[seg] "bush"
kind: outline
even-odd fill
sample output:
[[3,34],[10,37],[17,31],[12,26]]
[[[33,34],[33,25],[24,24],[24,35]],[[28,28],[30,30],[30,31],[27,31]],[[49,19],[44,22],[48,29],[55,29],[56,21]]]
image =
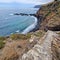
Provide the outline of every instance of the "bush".
[[7,38],[4,37],[0,37],[0,40],[5,40]]
[[24,39],[24,40],[30,38],[30,34],[25,34],[27,35],[21,34],[13,34],[9,36],[11,37],[10,38],[13,40]]
[[44,31],[39,31],[34,34],[34,35],[38,37],[42,37],[45,33]]
[[2,49],[4,47],[5,43],[4,44],[3,40],[0,40],[0,49]]
[[4,37],[0,36],[0,49],[4,47],[5,43],[4,40],[6,40],[6,37]]
[[31,38],[31,34],[29,33],[26,34],[27,39]]
[[56,33],[59,34],[60,37],[60,32]]

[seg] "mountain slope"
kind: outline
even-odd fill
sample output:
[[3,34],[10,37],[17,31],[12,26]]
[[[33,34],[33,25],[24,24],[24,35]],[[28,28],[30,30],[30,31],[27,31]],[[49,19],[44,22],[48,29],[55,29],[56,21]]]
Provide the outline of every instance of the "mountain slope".
[[[4,37],[0,37],[0,60],[60,60],[60,1],[56,1],[54,2],[53,2],[47,5],[42,6],[36,14],[37,19],[38,17],[38,21],[40,24],[40,29],[42,29],[35,32],[32,32],[25,35],[21,34],[13,34],[10,36]],[[54,30],[52,31],[47,31],[49,30]],[[48,32],[45,32],[46,31]]]
[[[60,42],[60,39],[58,40],[59,37],[58,36],[57,34],[51,31],[48,31],[38,42],[32,49],[27,52],[27,53],[24,54],[24,53],[21,59],[18,60],[52,60],[53,59],[53,60],[60,60],[60,52],[59,52],[60,50],[59,50],[60,48],[59,47],[60,44],[58,45],[57,42],[59,43]],[[58,47],[57,49],[56,48],[54,48],[56,46]],[[57,54],[58,51],[59,55]],[[52,46],[51,46],[51,43],[52,43]],[[53,49],[51,50],[51,48]],[[54,53],[52,54],[52,52]],[[58,41],[56,42],[56,41]],[[54,50],[52,51],[52,50]],[[52,57],[52,56],[54,56]],[[54,42],[55,42],[55,43]],[[56,44],[57,44],[57,45]],[[53,47],[52,46],[53,46]],[[55,50],[56,50],[56,51]],[[55,54],[56,53],[56,54]],[[55,55],[54,54],[55,54]],[[58,56],[58,57],[57,57]]]
[[41,6],[40,5],[36,5],[36,6],[33,7],[35,8],[40,8]]
[[[40,29],[47,30],[54,30],[52,31],[56,30],[54,31],[60,31],[60,1],[56,1],[54,2],[49,4],[41,7],[37,13],[38,14],[36,14],[39,21],[43,21],[42,22],[40,25]],[[42,16],[42,20],[41,18]]]

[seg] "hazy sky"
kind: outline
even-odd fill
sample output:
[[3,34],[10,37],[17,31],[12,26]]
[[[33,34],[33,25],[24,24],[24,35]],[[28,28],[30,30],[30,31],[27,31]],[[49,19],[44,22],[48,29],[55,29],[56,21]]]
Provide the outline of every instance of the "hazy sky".
[[0,0],[0,3],[9,3],[13,2],[24,3],[35,4],[41,4],[46,3],[51,1],[55,1],[53,0]]

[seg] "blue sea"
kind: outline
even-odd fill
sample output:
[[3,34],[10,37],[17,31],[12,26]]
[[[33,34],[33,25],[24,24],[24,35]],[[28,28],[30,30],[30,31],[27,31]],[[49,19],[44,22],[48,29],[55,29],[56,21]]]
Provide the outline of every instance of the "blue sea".
[[19,9],[15,8],[0,8],[0,36],[7,36],[11,34],[18,33],[26,34],[27,33],[31,30],[34,29],[37,24],[37,19],[35,17],[31,16],[24,16],[16,15],[12,15],[15,13],[29,13],[27,14],[31,13],[32,13],[32,14],[37,12],[38,9],[36,8],[17,8]]

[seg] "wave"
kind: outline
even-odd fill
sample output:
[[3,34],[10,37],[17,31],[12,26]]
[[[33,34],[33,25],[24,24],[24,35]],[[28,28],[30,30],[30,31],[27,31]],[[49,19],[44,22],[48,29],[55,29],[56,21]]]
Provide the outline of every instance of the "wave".
[[20,31],[18,30],[15,32],[18,33]]
[[35,19],[35,22],[31,25],[29,26],[24,30],[23,31],[21,34],[26,34],[35,28],[37,24],[37,18],[33,16],[30,16]]
[[15,14],[10,13],[12,14],[8,14],[12,16],[13,15]]

